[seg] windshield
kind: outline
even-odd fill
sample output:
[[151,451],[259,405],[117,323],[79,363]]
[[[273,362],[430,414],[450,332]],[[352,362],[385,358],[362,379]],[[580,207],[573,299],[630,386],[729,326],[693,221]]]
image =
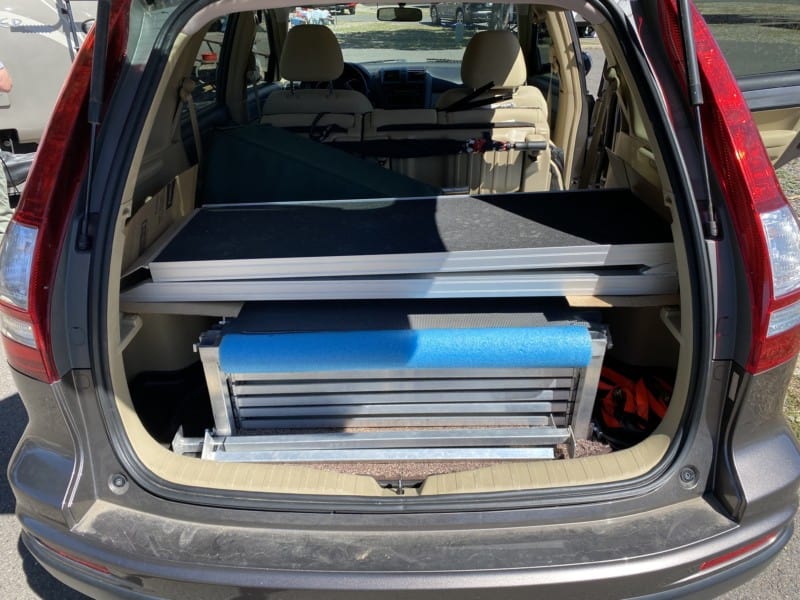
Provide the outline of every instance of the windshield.
[[515,28],[514,5],[485,3],[439,3],[419,6],[423,18],[418,22],[399,22],[379,21],[377,17],[378,4],[358,4],[354,15],[340,8],[347,5],[338,5],[314,7],[296,7],[289,15],[289,27],[305,23],[324,24],[331,28],[339,41],[345,61],[366,65],[391,62],[418,63],[435,61],[444,62],[460,62],[465,48],[471,37],[479,30],[490,28],[494,29]]

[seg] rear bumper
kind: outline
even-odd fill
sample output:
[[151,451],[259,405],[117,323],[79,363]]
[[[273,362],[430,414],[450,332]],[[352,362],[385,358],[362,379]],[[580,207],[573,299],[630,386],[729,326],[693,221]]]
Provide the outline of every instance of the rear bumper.
[[[23,540],[37,560],[60,580],[94,597],[218,599],[248,597],[352,599],[384,597],[423,600],[554,597],[560,599],[714,597],[754,576],[790,540],[797,502],[798,455],[796,442],[786,443],[785,423],[776,429],[761,419],[757,431],[766,438],[747,436],[733,454],[733,462],[746,477],[741,490],[748,504],[737,524],[724,515],[712,497],[701,496],[699,490],[673,491],[669,482],[645,494],[611,503],[565,503],[537,508],[506,508],[501,504],[476,509],[406,512],[410,506],[374,499],[385,511],[362,513],[299,502],[263,503],[256,508],[232,507],[223,495],[202,505],[144,488],[131,476],[125,489],[110,490],[109,474],[125,472],[104,436],[92,436],[90,462],[75,446],[80,436],[68,434],[67,423],[58,408],[71,393],[67,382],[50,387],[20,375],[15,377],[31,419],[9,467],[9,481],[15,493]],[[775,396],[774,389],[786,389],[781,372],[776,371],[777,378],[761,376],[759,388],[749,388],[754,400]],[[704,571],[700,565],[765,538],[769,540]],[[91,421],[82,425],[80,431],[102,431],[103,423]],[[764,464],[781,465],[764,478]],[[745,412],[738,419],[748,429],[753,429]],[[757,459],[766,454],[772,462]]]
[[[65,559],[29,535],[24,533],[22,538],[26,546],[41,565],[52,575],[67,585],[94,598],[111,600],[119,598],[139,600],[165,597],[141,591],[134,581],[122,581],[117,577],[102,575],[86,567]],[[696,580],[680,583],[667,590],[627,597],[651,600],[665,600],[677,597],[686,598],[714,598],[751,579],[764,569],[788,541],[792,534],[791,528],[786,528],[774,543],[727,569],[712,573]],[[170,582],[170,597],[191,597],[195,598],[216,597],[236,597],[237,593],[257,593],[262,597],[270,597],[270,590],[261,587],[257,589],[220,585],[215,583],[197,584]],[[332,594],[329,590],[325,592],[324,598],[375,598],[375,589],[380,589],[380,598],[428,598],[428,593],[420,589],[393,590],[389,587],[376,587],[370,590],[338,590]],[[466,590],[454,584],[450,591],[438,590],[430,592],[430,597],[464,599],[486,597],[486,588]],[[277,597],[286,598],[321,597],[319,589],[292,589],[290,595],[285,595],[289,590],[272,588]],[[504,598],[532,598],[536,588],[515,588],[512,595],[510,589],[503,593]],[[586,585],[583,597],[598,597],[590,587]],[[618,598],[625,594],[621,581]],[[494,588],[496,594],[500,588]]]
[[[232,597],[329,598],[396,598],[468,600],[493,596],[508,599],[540,597],[579,598],[712,598],[744,582],[766,566],[791,537],[794,507],[757,523],[732,525],[700,498],[655,514],[555,527],[518,527],[478,530],[402,531],[390,526],[384,531],[366,532],[234,527],[173,520],[99,502],[71,532],[21,514],[23,540],[36,559],[61,581],[96,598],[225,598]],[[771,534],[769,542],[718,567],[701,572],[700,564],[766,535]],[[101,565],[106,574],[85,564]]]

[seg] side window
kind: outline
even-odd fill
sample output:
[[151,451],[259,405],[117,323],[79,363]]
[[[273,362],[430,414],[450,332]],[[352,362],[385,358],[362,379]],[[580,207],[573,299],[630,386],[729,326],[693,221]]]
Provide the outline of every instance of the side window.
[[271,52],[269,30],[267,16],[265,11],[258,11],[254,17],[256,22],[255,35],[252,50],[252,59],[251,68],[248,73],[248,84],[255,86],[267,79],[270,74],[271,67],[270,60]]
[[492,9],[488,24],[488,29],[508,29],[513,31],[517,31],[517,13],[515,5],[511,4],[505,4],[495,3],[491,5]]
[[720,2],[709,0],[696,0],[696,5],[711,29],[736,77],[800,69],[800,3],[795,0],[779,1]]
[[548,89],[553,83],[557,83],[557,77],[551,72],[550,55],[552,40],[544,21],[536,21],[530,22],[530,36],[525,56],[528,73],[528,83],[537,86],[546,94]]
[[538,73],[550,70],[550,52],[552,44],[552,40],[544,22],[542,22],[535,25],[536,52],[538,53]]
[[228,17],[224,16],[212,23],[201,44],[196,57],[192,77],[196,85],[192,95],[195,104],[198,109],[215,104],[218,97],[218,87],[217,83],[218,72],[217,68],[225,36]]

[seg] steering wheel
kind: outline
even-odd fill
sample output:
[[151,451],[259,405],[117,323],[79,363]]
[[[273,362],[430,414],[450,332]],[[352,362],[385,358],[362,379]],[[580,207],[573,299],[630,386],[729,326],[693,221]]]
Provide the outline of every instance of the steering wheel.
[[[366,96],[370,96],[369,74],[362,66],[355,63],[344,63],[343,73],[337,81],[344,80],[344,84],[345,88],[360,92]],[[336,81],[333,85],[336,86]]]
[[[369,75],[367,71],[361,66],[355,63],[344,63],[342,74],[332,82],[333,89],[353,90],[361,93],[368,97],[370,96]],[[316,88],[323,88],[328,86],[328,82],[320,82],[316,84]]]

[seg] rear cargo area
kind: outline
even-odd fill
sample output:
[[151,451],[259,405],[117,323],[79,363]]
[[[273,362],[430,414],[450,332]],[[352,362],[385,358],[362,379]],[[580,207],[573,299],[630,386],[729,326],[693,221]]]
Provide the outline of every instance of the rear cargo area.
[[[559,487],[620,480],[643,474],[659,461],[680,423],[688,352],[685,254],[657,161],[631,151],[632,130],[621,132],[611,142],[603,174],[580,186],[581,154],[571,147],[574,179],[552,170],[552,142],[512,141],[465,153],[461,129],[483,129],[485,125],[421,111],[374,111],[356,119],[362,135],[336,134],[324,139],[275,117],[210,128],[202,137],[202,159],[195,166],[179,160],[156,176],[142,173],[119,217],[114,252],[119,285],[111,311],[112,367],[122,422],[145,465],[174,483],[253,491],[347,495],[431,495]],[[640,435],[623,442],[603,432],[600,401],[612,391],[601,379],[605,368],[626,374],[633,382],[657,375],[673,393],[667,417],[648,420]],[[625,87],[618,98],[629,103],[625,118],[643,117],[639,100]],[[563,122],[555,121],[552,137],[566,145]],[[554,27],[563,16],[556,10],[543,18]],[[643,131],[635,144],[651,149]],[[536,135],[550,136],[545,122]],[[155,125],[148,148],[159,139]]]
[[[625,188],[528,194],[207,204],[193,210],[162,235],[152,251],[132,264],[120,300],[123,312],[136,316],[136,328],[165,327],[183,332],[176,354],[201,363],[199,368],[181,364],[172,381],[143,354],[147,336],[135,335],[127,352],[131,366],[144,362],[135,372],[133,402],[149,429],[178,456],[217,463],[299,464],[368,476],[387,486],[420,485],[427,477],[516,461],[550,461],[612,450],[597,434],[594,422],[601,370],[618,334],[626,342],[617,354],[644,373],[657,369],[673,379],[679,344],[674,334],[678,300],[677,270],[669,226]],[[155,408],[152,399],[169,396],[169,390],[193,390],[187,398]],[[635,347],[625,347],[646,321],[651,334]],[[176,314],[188,308],[205,316]],[[653,335],[663,342],[648,349]],[[175,314],[157,314],[166,306]]]

